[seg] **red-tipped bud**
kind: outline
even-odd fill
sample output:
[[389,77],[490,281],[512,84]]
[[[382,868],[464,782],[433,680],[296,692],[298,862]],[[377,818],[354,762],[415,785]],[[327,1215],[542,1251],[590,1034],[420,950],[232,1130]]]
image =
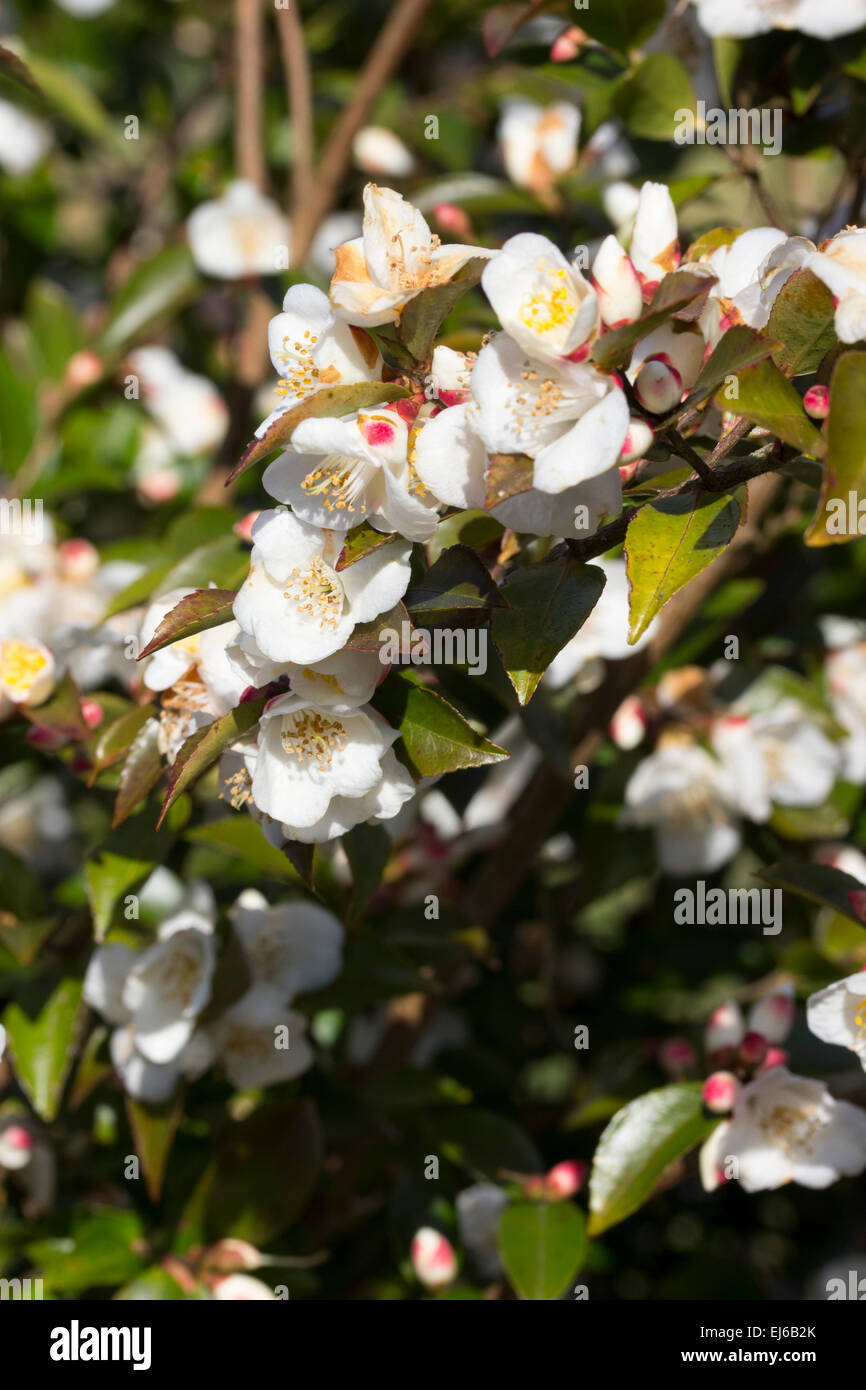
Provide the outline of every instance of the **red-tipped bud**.
[[659,1048],[658,1058],[661,1066],[670,1076],[678,1076],[685,1072],[693,1070],[697,1061],[696,1051],[688,1039],[674,1037],[664,1041]]
[[2,1132],[2,1142],[9,1147],[23,1152],[32,1149],[34,1144],[33,1136],[24,1128],[20,1125],[12,1124]]
[[552,62],[565,62],[572,61],[578,54],[587,37],[585,31],[575,25],[560,33],[551,46],[549,57]]
[[611,721],[609,728],[610,736],[616,747],[625,750],[633,749],[640,744],[646,733],[647,721],[642,702],[638,696],[633,695],[627,697],[618,708]]
[[102,721],[103,717],[103,711],[100,705],[94,700],[84,698],[81,703],[81,708],[82,716],[86,725],[90,729],[94,729],[98,727]]
[[439,227],[444,231],[454,236],[461,242],[470,243],[473,235],[471,222],[466,212],[456,204],[449,202],[441,202],[434,205],[434,216]]
[[741,1011],[735,1002],[729,1001],[715,1009],[711,1015],[705,1031],[705,1048],[709,1054],[736,1047],[742,1039],[745,1029]]
[[786,1066],[789,1060],[789,1055],[786,1050],[772,1046],[768,1048],[764,1061],[759,1070],[763,1072],[778,1066]]
[[438,1231],[429,1227],[420,1228],[411,1242],[410,1256],[413,1268],[418,1279],[427,1289],[436,1290],[445,1287],[453,1281],[457,1272],[457,1264],[454,1251],[449,1241]]
[[748,1031],[763,1035],[770,1044],[781,1044],[788,1035],[794,1023],[795,1004],[792,987],[781,992],[769,994],[758,1000],[750,1012],[748,1020]]
[[68,385],[77,390],[83,390],[98,381],[103,374],[104,365],[100,357],[94,351],[85,349],[73,355],[66,367],[65,378]]
[[765,1036],[760,1033],[751,1031],[746,1034],[741,1043],[738,1052],[738,1056],[743,1065],[751,1069],[759,1068],[763,1063],[766,1057],[768,1049],[768,1042]]
[[815,419],[826,419],[829,413],[830,403],[828,386],[823,385],[813,385],[806,392],[802,401],[808,414]]
[[736,1077],[729,1072],[719,1071],[708,1077],[703,1086],[702,1093],[704,1104],[711,1113],[721,1115],[730,1113],[734,1108],[740,1084]]
[[549,1194],[556,1199],[566,1199],[572,1197],[581,1189],[587,1174],[587,1164],[577,1161],[563,1161],[550,1169],[546,1176],[545,1183]]
[[634,383],[635,394],[641,405],[650,412],[660,414],[670,410],[681,401],[683,390],[682,376],[675,368],[659,359],[648,359],[638,373]]

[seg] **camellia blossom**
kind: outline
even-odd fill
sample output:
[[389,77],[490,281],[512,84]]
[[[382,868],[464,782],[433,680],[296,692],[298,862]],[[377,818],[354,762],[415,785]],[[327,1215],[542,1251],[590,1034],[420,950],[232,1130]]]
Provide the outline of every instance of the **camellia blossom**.
[[140,378],[144,402],[161,429],[172,454],[183,457],[205,454],[218,447],[224,438],[228,427],[229,417],[225,403],[214,385],[206,377],[187,371],[173,353],[164,347],[150,346],[140,348],[129,355],[128,364],[132,372]]
[[861,785],[866,782],[866,624],[829,619],[824,622],[825,638],[829,649],[825,662],[825,674],[833,715],[846,731],[848,737],[842,742],[843,774],[845,780]]
[[544,107],[525,99],[514,99],[505,103],[498,129],[498,139],[506,172],[516,186],[542,195],[551,189],[556,179],[573,167],[576,160],[581,117],[578,107],[566,101]]
[[583,362],[599,329],[600,318],[598,297],[576,262],[570,264],[559,249],[546,237],[533,233],[521,233],[508,240],[482,272],[482,286],[505,331],[524,353],[549,363],[565,366],[561,359]]
[[703,1186],[710,1191],[725,1179],[736,1179],[747,1192],[774,1190],[790,1182],[814,1189],[827,1188],[841,1176],[856,1176],[866,1168],[866,1112],[846,1102],[835,1100],[822,1083],[792,1074],[782,1065],[761,1073],[738,1092],[731,1120],[722,1122],[703,1144],[700,1163]]
[[821,246],[806,262],[806,266],[827,285],[834,297],[835,305],[835,329],[840,340],[845,343],[856,343],[866,338],[866,228],[849,228],[842,231]]
[[256,983],[212,1025],[204,1031],[215,1057],[220,1060],[232,1085],[238,1088],[266,1086],[292,1080],[310,1068],[314,1060],[314,1052],[306,1036],[307,1021],[304,1015],[290,1009],[285,1005],[283,992],[266,983]]
[[643,286],[645,298],[650,297],[666,274],[677,268],[680,260],[676,211],[669,190],[665,185],[647,181],[641,187],[629,248],[629,256]]
[[388,128],[380,126],[364,126],[355,135],[352,145],[353,158],[358,168],[371,175],[398,178],[408,178],[416,167],[414,157],[400,138]]
[[713,748],[731,776],[742,813],[758,823],[768,820],[774,803],[782,806],[809,807],[822,804],[829,795],[841,768],[840,750],[809,717],[807,709],[792,701],[785,701],[773,709],[748,716],[734,715],[715,721],[710,733]]
[[345,931],[337,918],[320,905],[300,900],[269,905],[266,898],[256,889],[246,889],[238,898],[231,912],[232,922],[254,981],[268,984],[289,998],[297,994],[322,988],[333,980],[340,972]]
[[654,829],[660,867],[670,875],[713,872],[733,857],[741,843],[736,793],[732,780],[723,767],[695,742],[677,737],[661,742],[654,752],[641,762],[626,786],[621,824]]
[[813,243],[802,237],[787,237],[777,228],[763,227],[748,230],[738,235],[730,242],[718,247],[695,267],[706,266],[718,279],[710,290],[706,306],[700,318],[700,325],[708,343],[714,347],[728,327],[742,323],[755,328],[765,328],[778,295],[791,276],[807,262],[814,249]]
[[0,98],[0,167],[13,176],[28,174],[35,168],[51,146],[52,136],[49,126],[12,103]]
[[314,663],[332,655],[345,645],[357,623],[365,623],[394,607],[404,594],[410,578],[410,543],[399,540],[375,550],[338,573],[335,567],[345,539],[342,532],[319,530],[283,508],[263,512],[254,524],[250,573],[235,599],[234,614],[242,630],[252,636],[262,654],[275,662]]
[[292,694],[272,699],[262,714],[256,748],[241,745],[249,780],[249,797],[254,807],[276,825],[265,824],[265,833],[278,844],[289,837],[315,843],[330,839],[367,819],[390,819],[414,793],[414,782],[391,749],[398,735],[370,706],[342,714],[320,709]]
[[798,30],[815,38],[828,40],[861,28],[866,22],[866,0],[739,0],[735,6],[727,0],[693,0],[701,27],[712,37],[748,38],[775,29]]
[[51,651],[42,643],[33,638],[7,638],[0,643],[0,696],[19,706],[36,706],[46,701],[54,686],[55,678],[55,661]]
[[292,435],[292,447],[264,470],[263,485],[278,501],[291,505],[293,512],[309,524],[340,531],[368,520],[374,528],[389,533],[397,530],[406,540],[429,540],[438,522],[436,499],[430,496],[414,468],[409,426],[394,409],[363,410],[346,418],[312,418],[301,423]]
[[425,289],[447,282],[470,260],[476,257],[488,258],[496,253],[487,249],[459,244],[442,245],[419,211],[393,190],[368,184],[364,191],[364,216],[362,236],[337,247],[335,272],[330,287],[330,298],[337,315],[349,323],[372,327],[398,321],[406,304]]
[[289,244],[289,223],[277,205],[263,195],[249,181],[239,180],[230,184],[220,198],[203,203],[192,212],[187,222],[189,244],[196,264],[201,271],[221,279],[234,279],[275,272],[286,267],[285,261]]
[[807,1021],[811,1032],[825,1042],[848,1048],[855,1053],[866,1072],[866,974],[859,971],[810,996],[807,1002]]

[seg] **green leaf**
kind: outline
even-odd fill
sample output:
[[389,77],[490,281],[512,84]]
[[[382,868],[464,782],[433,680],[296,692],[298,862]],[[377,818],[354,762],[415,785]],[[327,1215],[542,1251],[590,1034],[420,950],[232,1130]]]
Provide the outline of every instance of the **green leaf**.
[[101,338],[99,351],[113,353],[127,347],[147,328],[164,316],[175,312],[194,296],[199,283],[198,277],[189,248],[181,246],[169,246],[137,268],[112,301],[107,322]]
[[[807,546],[817,546],[844,543],[857,537],[859,525],[860,498],[866,493],[866,354],[852,350],[840,356],[834,369],[830,389],[830,410],[827,422],[827,449],[821,493],[815,515],[805,536]],[[852,492],[855,516],[849,515]]]
[[500,503],[529,490],[533,487],[534,475],[534,460],[526,455],[493,454],[489,459],[486,474],[487,491],[485,501],[485,509],[490,510]]
[[410,632],[413,626],[407,610],[402,601],[391,610],[364,624],[357,624],[345,644],[346,650],[378,652],[385,641],[393,641],[393,633],[399,636],[401,654],[409,654],[411,648],[408,640],[404,642],[405,630],[402,624],[407,624]]
[[615,110],[625,123],[632,135],[647,139],[673,141],[676,126],[676,113],[681,110],[694,111],[696,98],[690,77],[680,60],[667,53],[654,53],[642,61],[629,77],[621,83],[615,99]]
[[776,365],[789,377],[812,373],[837,341],[834,326],[834,303],[832,293],[811,271],[802,268],[795,271],[783,286],[773,305],[766,331],[769,337],[778,339],[780,346],[773,354]]
[[9,1005],[3,1018],[15,1073],[33,1108],[45,1121],[52,1121],[57,1115],[64,1086],[73,1059],[79,1028],[82,997],[82,980],[67,977],[59,983],[34,1016],[29,1016],[16,1002]]
[[499,762],[510,756],[506,751],[490,742],[475,730],[454,707],[429,687],[418,684],[402,673],[393,672],[377,692],[373,702],[391,725],[399,730],[407,763],[411,771],[418,777],[435,776],[441,773]]
[[384,533],[376,530],[366,521],[347,532],[344,543],[335,567],[338,572],[347,568],[361,559],[398,538],[396,533]]
[[650,332],[670,320],[690,322],[699,314],[716,277],[682,269],[667,275],[662,279],[649,305],[639,320],[608,331],[599,338],[593,351],[592,360],[604,370],[609,371],[628,363],[634,346]]
[[242,455],[227,481],[227,486],[253,465],[279,449],[288,447],[293,433],[305,419],[342,416],[366,407],[381,405],[394,400],[404,398],[409,394],[406,388],[382,382],[359,382],[320,389],[274,420],[265,431],[256,435]]
[[465,293],[479,283],[487,258],[483,257],[474,257],[465,264],[450,281],[432,287],[423,291],[408,302],[402,313],[398,330],[400,341],[416,361],[423,363],[429,360],[437,334],[444,320]]
[[298,877],[287,858],[266,840],[258,822],[248,815],[232,815],[223,819],[192,828],[186,833],[186,838],[194,843],[213,847],[243,861],[261,874],[277,880],[297,883]]
[[31,1243],[27,1248],[27,1255],[39,1271],[48,1290],[58,1294],[76,1294],[92,1288],[110,1288],[131,1279],[142,1268],[143,1256],[139,1253],[144,1243],[144,1233],[141,1220],[137,1213],[116,1207],[105,1207],[95,1212],[78,1214],[73,1219],[72,1233],[69,1238],[52,1238]]
[[157,714],[156,706],[149,703],[141,706],[133,705],[111,722],[98,736],[93,753],[93,769],[90,780],[91,786],[100,772],[119,760],[131,746],[138,734],[148,721]]
[[360,823],[341,838],[341,843],[347,856],[352,873],[353,891],[351,918],[356,921],[379,886],[390,856],[391,840],[382,825]]
[[123,146],[119,121],[113,119],[88,85],[76,76],[68,67],[30,51],[27,57],[27,63],[32,76],[49,106],[84,135],[120,150]]
[[824,865],[800,861],[782,861],[758,870],[758,876],[774,887],[780,888],[821,906],[828,907],[862,926],[866,925],[866,889],[860,881],[837,869]]
[[148,875],[154,866],[153,861],[133,859],[105,851],[99,859],[90,859],[85,866],[85,881],[94,927],[94,937],[101,942],[110,927],[115,906],[119,898]]
[[190,735],[183,744],[170,771],[169,782],[157,826],[162,824],[168,811],[175,800],[213,764],[227,747],[252,729],[258,721],[268,697],[262,696],[241,703],[232,710]]
[[119,786],[113,812],[112,828],[117,828],[147,796],[159,780],[164,770],[163,758],[159,749],[160,721],[154,718],[147,721],[139,731],[131,744],[120,775]]
[[665,0],[603,0],[602,4],[586,4],[578,17],[581,26],[592,38],[621,53],[625,53],[642,45],[657,29],[665,14]]
[[106,609],[105,619],[177,588],[206,588],[212,583],[219,586],[222,592],[236,588],[246,577],[249,567],[249,551],[231,534],[198,546],[175,561],[162,563],[148,570],[114,598]]
[[648,502],[634,516],[627,530],[625,548],[629,589],[629,643],[636,642],[666,602],[722,553],[735,534],[741,520],[741,505],[737,496],[703,492],[696,487],[690,491]]
[[446,1157],[473,1173],[494,1179],[501,1178],[504,1173],[533,1174],[544,1169],[541,1157],[535,1145],[523,1129],[513,1121],[499,1114],[476,1107],[459,1106],[438,1112],[431,1126],[434,1143],[439,1144]]
[[140,1161],[148,1194],[152,1202],[158,1202],[161,1195],[169,1157],[177,1129],[183,1114],[183,1101],[182,1096],[158,1106],[144,1105],[130,1096],[125,1097],[126,1111],[135,1147],[135,1152]]
[[199,589],[183,597],[161,621],[150,641],[139,655],[138,661],[169,644],[233,620],[233,605],[238,590],[213,589]]
[[44,99],[44,94],[30,70],[19,57],[4,45],[0,45],[0,77]]
[[447,548],[419,580],[411,584],[403,600],[412,618],[428,615],[466,610],[485,612],[492,608],[505,606],[505,602],[487,569],[474,550],[465,545],[457,544]]
[[73,302],[64,290],[52,280],[42,278],[33,281],[28,290],[25,311],[26,321],[40,365],[52,380],[60,380],[71,357],[84,346],[85,336]]
[[555,1301],[561,1297],[583,1264],[587,1243],[585,1221],[579,1208],[570,1202],[547,1203],[515,1202],[506,1208],[500,1219],[498,1230],[499,1248],[510,1282],[521,1298],[531,1301]]
[[40,705],[22,707],[22,714],[35,726],[47,729],[67,739],[85,740],[90,734],[81,712],[81,701],[78,688],[68,671],[57,684],[48,699]]
[[26,380],[12,366],[7,355],[0,349],[0,463],[5,474],[14,475],[29,454],[37,433],[39,414],[35,384]]
[[806,415],[801,398],[795,388],[772,361],[766,360],[736,372],[736,381],[725,388],[716,402],[720,409],[734,412],[751,420],[810,457],[820,458],[824,452],[824,439]]
[[605,585],[605,575],[599,566],[587,565],[570,559],[529,566],[514,571],[502,585],[502,595],[510,607],[494,611],[492,618],[492,636],[520,705],[527,705],[551,661],[584,624],[598,600]]
[[629,1103],[618,1112],[602,1133],[594,1158],[590,1180],[590,1203],[589,1236],[597,1235],[631,1215],[650,1197],[658,1180],[669,1165],[702,1142],[717,1122],[717,1117],[707,1117],[703,1111],[700,1083],[669,1085],[652,1091]]
[[179,1236],[182,1247],[231,1237],[245,1240],[257,1247],[266,1246],[288,1228],[302,1211],[316,1183],[324,1155],[324,1141],[317,1113],[311,1102],[264,1105],[245,1120],[230,1124],[217,1139],[215,1156],[195,1188],[183,1215]]
[[719,89],[722,96],[723,104],[726,109],[735,105],[733,98],[733,83],[743,48],[743,43],[739,39],[727,37],[717,37],[712,40],[714,62]]

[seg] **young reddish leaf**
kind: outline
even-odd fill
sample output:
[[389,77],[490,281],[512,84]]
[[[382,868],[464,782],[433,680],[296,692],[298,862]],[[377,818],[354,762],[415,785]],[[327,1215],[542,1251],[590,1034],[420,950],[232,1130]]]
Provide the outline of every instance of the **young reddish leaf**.
[[262,695],[257,698],[242,702],[232,710],[190,735],[183,744],[170,771],[169,784],[157,824],[157,828],[162,824],[168,811],[178,796],[197,780],[220,756],[229,745],[250,731],[258,721],[270,695]]
[[120,775],[119,787],[113,811],[112,827],[117,828],[146,797],[159,780],[164,770],[164,762],[158,746],[160,723],[156,717],[147,721],[138,732],[130,747]]
[[232,606],[238,590],[212,589],[201,589],[183,597],[161,621],[150,641],[136,659],[141,660],[152,653],[174,642],[229,621],[233,618]]
[[670,320],[692,321],[700,312],[717,277],[684,270],[666,275],[662,280],[642,318],[633,323],[609,330],[598,339],[592,354],[592,360],[605,371],[627,364],[635,345],[651,331]]

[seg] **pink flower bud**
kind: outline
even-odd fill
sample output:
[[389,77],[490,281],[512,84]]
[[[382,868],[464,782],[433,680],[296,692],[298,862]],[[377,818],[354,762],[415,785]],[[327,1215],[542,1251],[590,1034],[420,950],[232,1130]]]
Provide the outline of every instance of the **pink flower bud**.
[[708,1053],[713,1053],[723,1049],[736,1047],[742,1039],[745,1029],[741,1011],[735,1002],[731,1001],[716,1008],[711,1015],[705,1031],[705,1047]]
[[644,456],[653,443],[654,437],[654,432],[652,428],[647,422],[636,418],[631,418],[628,429],[618,461],[618,465],[626,465]]
[[205,1252],[202,1263],[208,1269],[228,1273],[240,1270],[253,1270],[259,1268],[265,1262],[259,1251],[248,1242],[235,1238],[226,1238],[215,1243]]
[[552,62],[565,62],[572,61],[578,54],[587,37],[586,33],[577,26],[572,26],[562,32],[554,41],[551,47],[549,56]]
[[261,514],[261,510],[253,510],[248,513],[240,520],[233,525],[232,530],[243,540],[252,544],[252,529],[255,522]]
[[633,749],[641,743],[646,733],[647,721],[642,702],[638,696],[632,694],[624,700],[612,718],[609,728],[610,735],[615,746],[623,750]]
[[784,1041],[793,1026],[795,1007],[792,988],[781,992],[766,995],[757,1002],[749,1013],[748,1024],[748,1032],[762,1034],[769,1044],[778,1044]]
[[170,500],[177,495],[180,489],[181,482],[179,473],[173,468],[159,468],[146,474],[137,481],[137,492],[144,501],[152,503],[158,503]]
[[677,1076],[692,1069],[696,1066],[697,1058],[695,1050],[688,1039],[675,1037],[666,1040],[659,1046],[658,1060],[663,1069],[671,1076]]
[[34,1138],[26,1129],[19,1125],[12,1124],[2,1132],[2,1142],[12,1148],[22,1151],[28,1151],[33,1148]]
[[103,720],[103,711],[100,705],[94,700],[84,698],[81,703],[81,708],[82,716],[87,727],[91,729],[97,728]]
[[96,572],[99,566],[99,557],[96,548],[86,539],[72,539],[64,542],[58,547],[58,557],[61,575],[65,579],[75,582],[80,582],[91,578]]
[[457,1264],[454,1251],[449,1241],[438,1231],[430,1227],[423,1227],[418,1230],[412,1241],[410,1255],[414,1271],[418,1279],[427,1289],[434,1290],[445,1287],[453,1281],[457,1272]]
[[471,243],[473,235],[471,222],[466,212],[456,204],[449,202],[441,202],[434,205],[434,216],[439,227],[444,231],[454,236],[463,243]]
[[65,378],[68,385],[77,390],[83,390],[98,381],[103,374],[104,365],[100,357],[91,350],[85,349],[73,355],[66,367]]
[[681,401],[683,390],[682,378],[677,370],[660,359],[651,358],[645,362],[638,373],[634,383],[635,393],[641,405],[650,412],[660,414],[670,410]]
[[746,1034],[741,1043],[738,1052],[738,1056],[743,1065],[751,1069],[760,1067],[766,1058],[768,1047],[767,1038],[760,1033],[751,1031]]
[[728,1114],[733,1110],[739,1089],[740,1083],[734,1075],[725,1071],[719,1071],[712,1074],[704,1083],[702,1091],[702,1097],[706,1108],[714,1114]]
[[546,1175],[545,1184],[549,1194],[558,1199],[566,1199],[575,1195],[583,1185],[588,1171],[586,1164],[578,1161],[563,1161],[550,1169]]
[[829,413],[830,404],[828,387],[824,385],[813,385],[806,392],[802,401],[808,414],[816,419],[826,419]]
[[787,1065],[789,1058],[788,1052],[783,1049],[776,1047],[769,1047],[766,1054],[764,1061],[758,1070],[762,1072],[766,1071],[774,1067]]

